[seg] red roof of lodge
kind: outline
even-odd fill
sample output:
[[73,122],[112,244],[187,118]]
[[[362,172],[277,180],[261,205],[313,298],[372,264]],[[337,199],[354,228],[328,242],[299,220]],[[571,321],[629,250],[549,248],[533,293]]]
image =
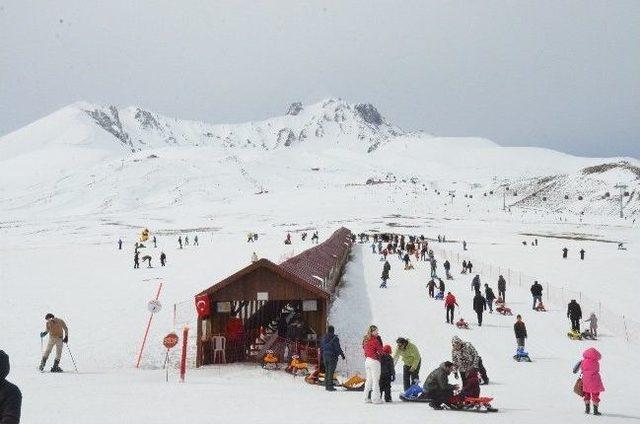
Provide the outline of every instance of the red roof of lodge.
[[350,248],[351,242],[351,231],[343,227],[335,231],[327,240],[288,259],[280,264],[282,268],[311,284],[326,291],[330,290],[323,285],[324,280],[329,276],[330,271],[336,264],[341,256]]

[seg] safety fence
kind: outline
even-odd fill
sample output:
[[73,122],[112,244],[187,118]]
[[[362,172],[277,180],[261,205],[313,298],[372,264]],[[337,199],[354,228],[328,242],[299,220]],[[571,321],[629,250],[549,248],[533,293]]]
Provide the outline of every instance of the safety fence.
[[515,286],[528,291],[534,281],[538,281],[543,287],[543,298],[546,307],[552,306],[561,310],[566,307],[570,300],[574,299],[580,304],[584,319],[588,318],[591,312],[595,312],[598,318],[598,328],[604,328],[613,334],[624,337],[627,343],[634,343],[640,341],[640,323],[611,310],[599,299],[594,299],[583,292],[570,289],[563,286],[554,284],[543,278],[531,275],[512,268],[474,260],[466,255],[433,246],[434,252],[441,256],[441,263],[448,259],[452,264],[452,274],[457,271],[455,267],[460,265],[462,260],[472,259],[473,265],[473,272],[497,282],[498,277],[502,275],[507,282],[507,301],[509,297],[509,287]]

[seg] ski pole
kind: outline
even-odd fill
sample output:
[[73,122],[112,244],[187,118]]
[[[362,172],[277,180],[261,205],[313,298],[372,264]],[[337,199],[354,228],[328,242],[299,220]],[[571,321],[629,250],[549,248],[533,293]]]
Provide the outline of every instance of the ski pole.
[[78,373],[78,369],[76,365],[76,363],[69,347],[68,344],[66,344],[67,350],[69,354],[75,369],[76,373]]

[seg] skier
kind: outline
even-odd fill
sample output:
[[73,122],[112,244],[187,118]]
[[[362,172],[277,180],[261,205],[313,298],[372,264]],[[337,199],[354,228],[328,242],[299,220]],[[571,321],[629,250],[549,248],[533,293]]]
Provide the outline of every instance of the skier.
[[382,283],[379,288],[386,288],[387,286],[387,280],[389,279],[389,275],[391,267],[389,261],[385,259],[385,262],[383,266],[382,274],[381,275]]
[[161,252],[160,257],[161,266],[164,267],[166,264],[166,254],[163,252]]
[[502,275],[500,275],[498,279],[498,297],[503,299],[501,300],[506,301],[506,281]]
[[448,292],[446,297],[445,300],[446,318],[446,322],[452,324],[454,324],[454,316],[455,306],[458,306],[455,296],[450,292]]
[[118,249],[121,250],[122,250],[122,247],[123,243],[122,239],[119,239],[118,242]]
[[321,355],[325,369],[325,389],[328,391],[335,391],[334,384],[334,378],[333,378],[337,364],[339,355],[344,360],[346,357],[340,345],[339,337],[335,333],[335,328],[331,325],[327,327],[327,334],[321,339]]
[[527,333],[526,326],[522,319],[521,315],[518,314],[516,317],[516,323],[514,323],[514,331],[517,344],[517,347],[521,347],[524,348],[525,344],[525,340],[527,337]]
[[157,248],[157,240],[155,235],[154,234],[153,239],[154,248]]
[[568,254],[568,249],[565,247],[562,249],[563,253],[562,257],[565,259],[567,258]]
[[493,302],[496,298],[496,297],[492,289],[493,288],[490,288],[488,284],[485,284],[485,297],[489,311],[491,314],[493,311]]
[[592,311],[589,318],[584,321],[590,323],[589,327],[589,331],[593,337],[597,337],[598,322],[598,318],[597,318],[595,313],[593,312]]
[[536,310],[536,303],[538,302],[542,303],[542,295],[543,289],[542,285],[539,284],[538,281],[534,281],[534,284],[531,286],[530,291],[532,295],[533,299],[533,304],[532,309]]
[[571,323],[572,330],[575,331],[580,332],[580,321],[582,318],[582,313],[580,305],[576,301],[575,299],[572,299],[568,305],[567,313],[567,317],[570,319]]
[[54,346],[56,349],[56,356],[50,372],[62,372],[63,370],[58,366],[61,358],[63,343],[68,343],[68,329],[66,324],[62,319],[54,317],[53,313],[47,313],[45,317],[46,323],[46,330],[40,333],[40,337],[43,338],[48,334],[49,336],[49,340],[40,363],[39,370],[43,371],[47,360]]
[[194,238],[194,243],[193,245],[195,246],[199,246],[199,242],[198,235],[195,235]]
[[391,393],[391,384],[395,379],[395,372],[394,363],[393,359],[391,355],[392,349],[390,345],[385,345],[383,348],[383,354],[380,358],[381,368],[381,372],[379,384],[380,386],[380,390],[384,397],[385,402],[392,402]]
[[447,401],[453,396],[453,392],[460,387],[457,385],[452,385],[448,383],[448,376],[454,371],[455,366],[451,361],[446,361],[430,373],[424,383],[423,388],[431,400],[429,404],[433,409],[439,410],[443,409],[442,404]]
[[139,252],[136,250],[134,254],[134,269],[138,269],[139,267]]
[[483,384],[488,384],[489,380],[482,362],[482,358],[478,354],[472,343],[462,341],[459,337],[455,336],[452,339],[452,363],[455,365],[464,385],[466,372],[467,371],[472,368],[476,368],[479,372],[483,380]]
[[151,268],[151,259],[152,259],[150,255],[146,255],[141,258],[143,262],[146,261],[148,261],[148,268]]
[[585,256],[585,252],[586,253],[584,249],[581,249],[579,253],[580,253],[580,259],[583,260],[584,260]]
[[180,235],[178,239],[179,247],[181,249],[183,249],[183,245],[182,238]]
[[434,291],[436,284],[433,278],[427,283],[428,293],[429,297],[432,298],[434,297]]
[[252,254],[251,258],[251,262],[254,263],[258,261],[258,257],[255,251]]
[[311,239],[312,243],[313,243],[317,244],[319,239],[318,233],[319,232],[315,231],[312,236]]
[[473,299],[473,308],[477,315],[478,325],[480,326],[482,325],[482,321],[483,313],[486,309],[487,308],[485,299],[480,292],[481,291],[476,291],[476,293]]
[[450,273],[450,269],[451,265],[449,261],[447,260],[445,260],[445,262],[443,264],[445,270],[446,278],[448,279],[452,279],[452,277]]
[[20,420],[22,396],[21,392],[17,386],[5,380],[10,370],[10,364],[8,355],[2,350],[0,350],[0,423],[7,424],[19,424]]
[[419,380],[419,374],[421,363],[421,357],[418,348],[406,338],[400,336],[396,341],[397,345],[396,350],[393,356],[394,366],[397,362],[399,357],[401,357],[403,362],[403,386],[405,391],[412,385],[417,383]]
[[481,283],[480,280],[480,276],[477,274],[476,274],[472,281],[471,286],[471,290],[477,292],[475,293],[479,293],[480,291],[480,287]]
[[379,382],[381,373],[381,369],[380,358],[383,353],[383,347],[381,338],[378,333],[378,329],[375,325],[371,325],[368,330],[363,340],[363,347],[365,359],[365,366],[366,378],[364,391],[365,397],[365,403],[371,403],[378,404],[382,403],[381,398]]
[[606,390],[605,389],[601,379],[599,362],[602,356],[596,348],[589,348],[583,352],[583,359],[577,363],[573,370],[574,374],[581,370],[582,378],[582,383],[583,399],[585,403],[585,413],[590,414],[590,401],[593,405],[593,415],[602,415],[599,411],[600,393]]

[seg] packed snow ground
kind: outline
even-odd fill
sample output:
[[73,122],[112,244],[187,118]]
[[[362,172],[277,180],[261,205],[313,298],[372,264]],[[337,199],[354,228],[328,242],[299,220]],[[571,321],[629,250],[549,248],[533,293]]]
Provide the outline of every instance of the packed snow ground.
[[[452,220],[429,214],[400,216],[376,215],[365,204],[331,215],[331,205],[301,213],[307,206],[300,203],[295,211],[267,210],[262,217],[252,214],[248,202],[243,214],[215,210],[216,219],[151,219],[141,216],[61,217],[56,221],[4,221],[1,229],[3,240],[0,257],[2,348],[10,354],[13,368],[9,378],[20,386],[24,395],[23,422],[114,423],[123,421],[166,423],[178,421],[232,418],[242,421],[278,422],[303,419],[307,422],[341,422],[438,419],[464,423],[479,420],[538,423],[541,418],[575,422],[583,421],[581,401],[570,391],[575,377],[570,370],[584,348],[594,345],[603,353],[602,372],[606,388],[601,409],[616,421],[640,418],[640,407],[631,399],[640,369],[633,355],[638,342],[626,343],[624,336],[608,331],[606,322],[601,322],[602,336],[598,342],[572,342],[566,338],[565,304],[549,302],[549,313],[534,313],[530,309],[529,280],[520,289],[511,278],[507,295],[514,312],[523,314],[530,336],[526,344],[534,363],[514,363],[513,318],[486,314],[484,327],[458,331],[445,323],[443,304],[426,298],[427,264],[419,263],[414,271],[402,271],[400,262],[393,257],[389,289],[378,289],[381,264],[368,245],[356,245],[330,316],[350,357],[339,365],[345,375],[361,368],[360,340],[367,325],[377,323],[387,344],[400,335],[411,338],[423,354],[421,378],[450,356],[450,338],[454,333],[474,343],[481,354],[492,382],[482,393],[493,396],[500,413],[488,417],[475,414],[431,411],[426,405],[398,403],[379,406],[363,405],[360,393],[329,393],[286,374],[264,371],[253,365],[214,366],[188,371],[186,384],[178,383],[174,367],[168,384],[163,379],[161,337],[173,328],[172,303],[183,302],[193,315],[192,296],[248,263],[252,252],[276,261],[309,247],[294,233],[293,247],[281,244],[286,231],[311,227],[316,222],[323,237],[342,224],[357,232],[374,229],[436,236],[445,232],[449,240],[468,240],[470,250],[463,256],[539,276],[541,281],[560,280],[595,297],[603,294],[603,303],[630,316],[637,315],[633,302],[640,294],[633,278],[640,270],[633,254],[638,245],[637,229],[609,225],[526,222],[513,218]],[[70,326],[70,344],[81,373],[41,374],[35,370],[40,356],[39,336],[47,311],[64,318]],[[159,238],[158,249],[151,248],[155,268],[132,270],[132,245],[138,231],[147,225]],[[141,371],[133,367],[148,315],[145,303],[155,295],[158,281],[164,282],[160,299],[165,307],[155,316]],[[538,248],[521,246],[522,233],[557,235],[577,233],[597,239],[626,240],[629,251],[617,251],[615,244],[539,237]],[[457,296],[465,319],[472,323],[470,277],[454,273],[455,281],[446,284]],[[434,244],[440,267],[445,249],[450,258],[463,254],[458,243]],[[587,261],[560,260],[560,247],[566,245],[574,252],[585,246]],[[177,250],[177,235],[198,233],[201,246]],[[245,243],[246,230],[260,232],[257,244]],[[158,268],[158,250],[167,252],[168,267]],[[495,288],[494,270],[480,274]],[[73,367],[65,351],[61,367],[70,372]],[[118,252],[115,240],[125,237],[125,250]],[[393,398],[401,391],[396,383]],[[454,272],[460,266],[452,260]],[[294,215],[305,219],[292,221]]]

